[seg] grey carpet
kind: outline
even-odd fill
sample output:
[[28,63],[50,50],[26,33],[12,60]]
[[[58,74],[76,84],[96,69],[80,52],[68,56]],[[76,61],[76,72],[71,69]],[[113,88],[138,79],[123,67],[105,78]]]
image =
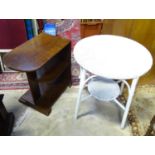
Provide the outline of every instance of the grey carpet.
[[22,104],[20,104],[18,100],[20,97],[26,90],[0,90],[0,94],[4,94],[4,97],[3,102],[8,112],[13,112],[15,117],[15,119],[14,128],[15,128],[21,125],[24,120],[28,114],[29,112],[28,107]]
[[[16,100],[23,94],[23,91],[5,91],[5,99],[4,101],[7,106],[9,111],[13,111],[14,113],[18,112],[15,116],[20,115],[19,113],[24,113],[18,118],[16,117],[16,126],[13,131],[12,135],[57,135],[55,136],[64,135],[77,135],[81,136],[100,135],[131,135],[131,131],[128,125],[124,130],[120,129],[120,117],[118,108],[112,104],[107,104],[101,103],[96,100],[91,98],[83,102],[80,107],[79,116],[78,120],[76,121],[73,119],[74,113],[77,94],[78,89],[73,87],[74,88],[68,88],[65,92],[57,101],[53,107],[52,112],[48,117],[30,108],[26,108],[25,106],[20,103]],[[8,103],[9,100],[9,105]]]
[[[14,129],[12,135],[27,136],[25,135],[36,136],[49,136],[47,135],[56,136],[126,136],[133,135],[132,130],[132,125],[127,123],[126,127],[122,130],[120,127],[121,116],[120,111],[116,105],[111,103],[105,103],[97,101],[93,98],[89,98],[89,99],[81,103],[81,104],[77,121],[73,119],[78,89],[76,87],[72,87],[67,89],[60,97],[56,102],[53,107],[52,112],[48,117],[30,108],[29,108],[18,102],[18,98],[26,91],[24,90],[16,90],[0,91],[0,93],[5,93],[4,102],[8,111],[12,111],[15,113],[16,121]],[[149,122],[151,118],[154,113],[155,107],[155,87],[145,86],[147,87],[141,87],[137,88],[135,96],[132,104],[132,108],[134,108],[134,112],[136,116],[140,133],[140,135],[144,135],[147,129]],[[87,92],[84,93],[87,94]]]

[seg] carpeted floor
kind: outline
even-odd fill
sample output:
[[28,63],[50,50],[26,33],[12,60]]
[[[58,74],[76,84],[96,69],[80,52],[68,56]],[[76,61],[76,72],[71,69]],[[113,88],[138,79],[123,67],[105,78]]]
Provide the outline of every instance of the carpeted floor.
[[[132,120],[131,122],[133,135],[145,135],[148,129],[148,127],[150,124],[151,119],[152,119],[155,114],[155,86],[153,85],[146,85],[142,86],[139,86],[136,91],[133,101],[132,108],[131,106],[130,114],[132,114],[131,120],[132,119],[134,119],[134,123]],[[133,127],[137,126],[137,130]]]
[[[77,93],[77,88],[68,88],[65,92],[57,101],[53,107],[52,112],[48,117],[42,114],[37,112],[30,108],[26,108],[26,109],[21,116],[16,122],[16,125],[12,134],[13,135],[58,135],[56,136],[63,135],[81,135],[85,136],[92,135],[131,135],[130,130],[131,131],[128,126],[125,130],[120,130],[119,117],[117,107],[110,105],[110,104],[108,105],[96,104],[96,100],[86,100],[89,102],[84,102],[81,106],[81,111],[80,109],[79,115],[83,115],[76,121],[73,120],[75,105]],[[15,113],[19,107],[19,109],[24,109],[23,105],[14,100],[13,102],[13,97],[21,95],[23,92],[23,90],[20,94],[19,89],[16,93],[12,91],[6,91],[5,100],[4,98],[4,103],[7,104],[8,100],[12,100],[13,104],[19,105],[14,108],[8,108],[13,111],[16,109]],[[111,111],[107,112],[109,111],[107,110],[103,110],[104,108],[108,108],[110,106]],[[113,113],[112,117],[108,117],[108,113],[112,112]]]
[[24,136],[29,135],[33,136],[38,135],[45,135],[62,136],[60,135],[68,136],[72,135],[77,136],[121,136],[140,135],[144,135],[149,125],[151,119],[154,114],[155,108],[155,86],[144,86],[142,87],[138,87],[133,101],[132,106],[130,113],[129,119],[130,124],[127,124],[126,128],[122,130],[120,127],[120,112],[117,107],[113,104],[100,102],[92,98],[89,99],[83,102],[81,105],[79,113],[79,117],[77,121],[73,120],[76,99],[78,90],[77,87],[68,88],[61,96],[57,101],[53,107],[52,112],[48,117],[30,108],[29,108],[18,102],[18,98],[26,91],[24,90],[18,90],[14,91],[10,90],[0,91],[0,93],[5,93],[4,99],[4,103],[8,111],[12,111],[15,113],[16,121],[12,135],[16,136],[17,135]]
[[26,74],[21,72],[4,72],[0,74],[0,90],[9,90],[24,89],[28,89],[29,87],[27,79]]

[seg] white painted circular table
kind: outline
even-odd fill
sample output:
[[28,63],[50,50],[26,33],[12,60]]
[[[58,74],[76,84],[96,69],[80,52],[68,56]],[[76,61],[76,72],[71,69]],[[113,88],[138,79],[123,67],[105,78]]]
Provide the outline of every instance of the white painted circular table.
[[[109,79],[113,79],[118,80],[122,83],[120,88],[121,92],[125,85],[127,86],[129,93],[127,102],[125,107],[116,99],[113,100],[124,110],[124,112],[122,120],[121,127],[124,128],[128,113],[134,93],[139,77],[143,75],[151,69],[153,62],[153,60],[151,55],[147,48],[135,41],[128,38],[123,37],[114,35],[97,35],[88,37],[81,40],[75,45],[74,50],[74,56],[77,63],[81,66],[80,73],[80,85],[75,114],[76,119],[80,103],[81,94],[85,84],[92,78],[98,76]],[[86,70],[94,74],[94,75],[86,79]],[[127,82],[126,79],[132,79],[131,87]]]

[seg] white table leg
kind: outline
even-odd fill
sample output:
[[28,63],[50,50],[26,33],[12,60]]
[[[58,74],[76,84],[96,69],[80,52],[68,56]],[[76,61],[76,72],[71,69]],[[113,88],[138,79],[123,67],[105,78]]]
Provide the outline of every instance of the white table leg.
[[135,90],[137,83],[139,78],[136,78],[132,80],[131,89],[130,88],[128,99],[126,104],[125,109],[122,120],[121,124],[121,128],[124,128],[125,126],[125,125],[127,118],[130,107],[132,100]]
[[80,71],[80,79],[79,90],[76,104],[75,113],[75,119],[77,119],[78,112],[81,100],[81,97],[82,91],[84,87],[86,74],[85,68],[84,70],[81,66]]

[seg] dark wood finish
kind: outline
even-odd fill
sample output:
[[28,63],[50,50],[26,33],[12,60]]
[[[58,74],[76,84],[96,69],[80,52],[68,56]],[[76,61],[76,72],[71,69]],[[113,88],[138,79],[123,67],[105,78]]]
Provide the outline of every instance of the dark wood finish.
[[59,63],[57,66],[56,65],[54,70],[56,71],[54,73],[52,70],[48,72],[42,77],[39,79],[38,80],[39,82],[50,81],[52,79],[56,79],[62,72],[63,71],[64,71],[69,64],[69,63],[64,61],[64,62]]
[[10,68],[14,70],[26,72],[30,72],[35,71],[39,69],[44,65],[53,57],[57,54],[66,46],[70,43],[70,41],[66,39],[61,38],[57,36],[53,36],[43,33],[41,33],[36,37],[24,43],[16,48],[11,52],[5,56],[4,57],[4,61],[6,65]]
[[[39,104],[35,104],[30,90],[28,90],[19,100],[20,102],[33,108],[42,113],[46,115],[49,115],[51,111],[51,107],[48,106],[46,109],[46,107],[42,108],[44,107]],[[43,106],[44,102],[46,102],[45,100],[43,103],[40,102]]]
[[38,104],[36,103],[37,101],[41,96],[40,90],[37,79],[37,75],[36,72],[27,72],[27,74],[26,72],[27,76],[30,88],[31,92],[32,95],[35,100],[34,101],[35,104]]
[[30,90],[23,95],[19,100],[21,102],[29,106],[46,115],[50,114],[52,106],[56,100],[65,89],[69,85],[71,84],[71,44],[69,40],[61,38],[57,36],[53,36],[43,33],[34,38],[26,42],[22,45],[16,48],[11,52],[5,56],[4,61],[7,66],[15,70],[21,71],[25,71],[27,75],[30,87]]
[[4,95],[2,94],[0,94],[0,136],[9,136],[11,134],[13,127],[14,121],[14,117],[13,113],[8,113],[2,101]]

